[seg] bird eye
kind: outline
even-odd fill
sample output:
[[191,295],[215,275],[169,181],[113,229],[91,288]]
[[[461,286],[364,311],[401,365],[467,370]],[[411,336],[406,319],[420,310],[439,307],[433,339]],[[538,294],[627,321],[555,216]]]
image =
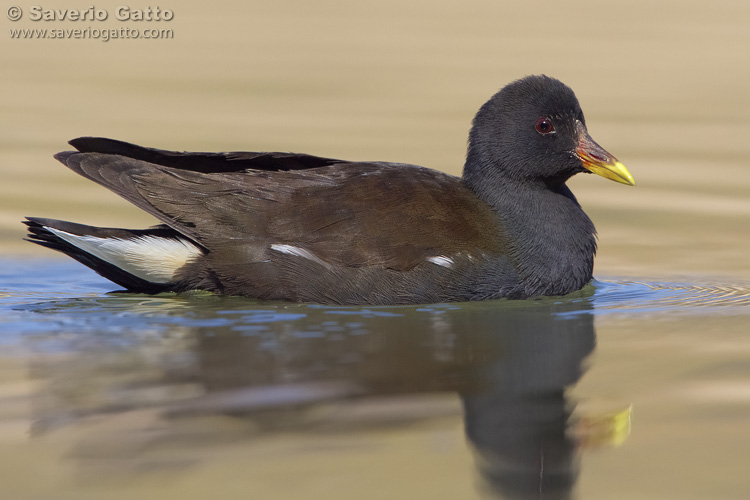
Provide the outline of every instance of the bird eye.
[[535,127],[537,132],[543,135],[549,134],[555,132],[554,126],[549,118],[543,117],[537,120]]

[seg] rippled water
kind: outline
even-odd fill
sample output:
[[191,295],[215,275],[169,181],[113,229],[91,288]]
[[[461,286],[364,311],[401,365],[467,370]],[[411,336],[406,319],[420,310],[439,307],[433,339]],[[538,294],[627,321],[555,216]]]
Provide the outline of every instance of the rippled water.
[[[173,28],[175,38],[159,40],[13,40],[0,53],[3,91],[0,95],[0,480],[0,500],[449,499],[496,498],[610,500],[744,500],[750,497],[750,281],[750,151],[747,98],[750,2],[683,2],[638,4],[463,2],[174,2],[175,20],[165,23],[136,22],[130,28]],[[576,176],[569,185],[599,231],[598,282],[573,296],[535,301],[432,305],[423,307],[320,307],[201,295],[151,297],[110,293],[112,285],[74,262],[23,241],[23,216],[46,216],[101,226],[146,227],[155,221],[121,199],[67,170],[51,157],[76,135],[102,135],[167,149],[299,151],[330,157],[408,162],[459,175],[472,114],[499,86],[536,72],[557,77],[576,90],[594,138],[625,163],[638,181],[633,189],[592,176]],[[32,22],[23,4],[24,16],[10,28],[86,28],[89,21]],[[122,29],[104,1],[110,19],[89,27]],[[56,2],[61,9],[81,9],[81,2]],[[11,253],[40,260],[8,260]]]
[[[566,498],[578,491],[588,498],[635,498],[639,491],[681,492],[681,498],[705,498],[719,479],[729,498],[746,486],[738,441],[750,439],[746,418],[750,400],[750,342],[746,338],[750,309],[750,287],[716,284],[654,283],[602,278],[571,296],[536,300],[381,307],[341,307],[265,302],[203,294],[145,296],[110,292],[112,285],[73,262],[4,260],[0,277],[0,343],[3,347],[0,386],[0,439],[13,449],[3,458],[21,471],[4,482],[14,491],[27,493],[33,473],[41,467],[71,489],[55,498],[100,498],[95,491],[107,490],[108,498],[171,495],[202,499],[188,479],[197,475],[223,493],[220,481],[245,469],[243,492],[251,498],[384,498],[451,498]],[[683,429],[678,438],[703,450],[692,456],[670,442],[670,428]],[[47,496],[49,484],[41,479],[30,489]],[[182,479],[151,488],[153,477]],[[370,492],[367,485],[384,482],[391,486]]]

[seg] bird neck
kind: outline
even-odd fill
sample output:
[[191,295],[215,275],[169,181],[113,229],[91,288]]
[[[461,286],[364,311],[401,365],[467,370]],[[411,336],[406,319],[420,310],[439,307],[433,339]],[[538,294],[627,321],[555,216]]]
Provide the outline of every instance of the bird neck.
[[480,183],[464,172],[463,182],[493,209],[508,238],[509,254],[520,279],[521,294],[526,296],[547,295],[562,295],[579,289],[591,280],[596,243],[595,227],[564,182],[558,183],[521,181],[504,178],[486,179]]

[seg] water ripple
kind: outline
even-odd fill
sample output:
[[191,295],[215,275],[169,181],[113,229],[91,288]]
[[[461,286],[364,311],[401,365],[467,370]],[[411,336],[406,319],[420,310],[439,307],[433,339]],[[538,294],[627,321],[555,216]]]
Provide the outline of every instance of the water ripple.
[[706,314],[708,308],[715,309],[716,313],[723,312],[730,313],[743,309],[746,314],[750,304],[750,287],[731,285],[652,282],[636,280],[616,279],[594,282],[595,291],[592,301],[597,313],[604,313],[615,310],[621,312],[656,312],[663,311]]

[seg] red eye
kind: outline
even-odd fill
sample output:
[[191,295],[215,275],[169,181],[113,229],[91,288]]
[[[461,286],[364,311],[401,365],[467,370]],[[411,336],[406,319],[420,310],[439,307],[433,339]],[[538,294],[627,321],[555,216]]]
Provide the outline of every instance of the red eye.
[[554,126],[549,118],[543,117],[537,120],[535,127],[537,132],[543,135],[549,134],[555,132]]

